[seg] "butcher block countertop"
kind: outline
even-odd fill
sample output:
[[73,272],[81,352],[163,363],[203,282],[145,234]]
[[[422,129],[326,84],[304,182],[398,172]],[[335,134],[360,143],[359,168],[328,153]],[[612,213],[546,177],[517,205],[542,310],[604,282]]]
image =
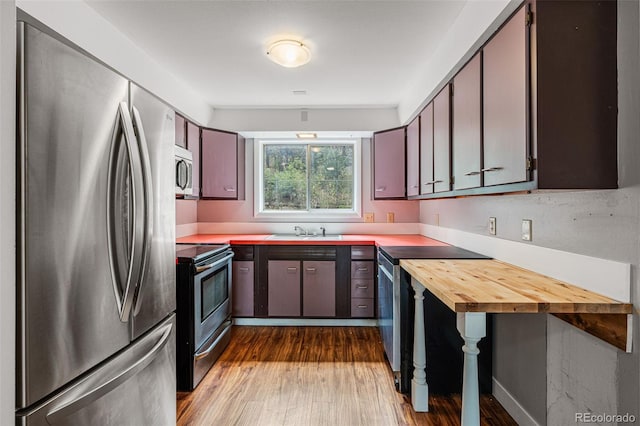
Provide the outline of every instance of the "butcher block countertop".
[[341,239],[337,240],[323,240],[310,238],[309,240],[294,239],[290,240],[277,239],[279,240],[268,239],[272,234],[198,234],[178,238],[176,243],[201,244],[221,244],[244,245],[361,245],[394,246],[448,246],[446,243],[419,235],[411,234],[343,234]]
[[632,304],[623,303],[579,287],[527,270],[496,260],[400,260],[400,266],[451,309],[456,312],[517,313],[559,313],[628,314],[632,313]]

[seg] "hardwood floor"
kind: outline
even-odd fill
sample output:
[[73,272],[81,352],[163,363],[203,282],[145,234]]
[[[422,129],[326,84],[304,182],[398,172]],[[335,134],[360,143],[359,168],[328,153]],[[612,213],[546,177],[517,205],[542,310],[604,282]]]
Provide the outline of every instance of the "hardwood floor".
[[[460,395],[431,397],[429,413],[415,413],[408,399],[395,391],[391,372],[385,360],[382,346],[377,329],[370,327],[268,327],[234,326],[231,344],[193,393],[177,393],[177,425],[267,425],[293,425],[297,426],[326,425],[354,426],[431,425],[460,425]],[[482,425],[517,425],[499,403],[489,396],[482,396],[481,401]]]

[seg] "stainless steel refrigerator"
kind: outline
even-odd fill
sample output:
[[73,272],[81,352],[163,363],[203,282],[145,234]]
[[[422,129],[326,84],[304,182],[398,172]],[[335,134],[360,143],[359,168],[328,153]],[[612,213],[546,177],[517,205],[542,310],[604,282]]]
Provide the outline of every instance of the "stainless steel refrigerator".
[[176,424],[175,309],[175,206],[173,181],[174,111],[149,93],[42,26],[18,22],[19,204],[16,424],[35,425],[153,425]]

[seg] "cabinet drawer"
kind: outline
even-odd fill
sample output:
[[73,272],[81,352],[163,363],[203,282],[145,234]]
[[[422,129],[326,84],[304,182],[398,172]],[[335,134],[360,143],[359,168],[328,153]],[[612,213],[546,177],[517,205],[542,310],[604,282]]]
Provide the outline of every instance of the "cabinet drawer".
[[353,279],[351,283],[351,298],[374,298],[374,279]]
[[351,261],[351,278],[360,279],[374,279],[374,261]]
[[368,318],[374,316],[374,299],[370,298],[351,298],[351,317],[358,318],[366,317]]
[[351,259],[355,260],[364,259],[375,259],[375,246],[371,245],[365,246],[351,246]]

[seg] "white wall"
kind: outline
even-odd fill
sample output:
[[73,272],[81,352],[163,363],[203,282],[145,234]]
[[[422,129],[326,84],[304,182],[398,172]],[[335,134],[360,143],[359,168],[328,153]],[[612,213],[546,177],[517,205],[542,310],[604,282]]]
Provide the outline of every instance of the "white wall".
[[463,64],[470,59],[471,53],[476,51],[498,27],[500,22],[504,21],[522,2],[522,0],[483,0],[481,1],[467,1],[453,25],[443,37],[436,51],[431,58],[426,68],[421,73],[421,79],[408,86],[411,90],[404,94],[398,108],[399,121],[405,125],[426,105],[426,101],[434,96],[440,89],[443,81],[448,81]]
[[14,424],[15,414],[15,289],[15,183],[15,50],[16,41],[15,10],[15,2],[11,0],[0,1],[0,153],[0,224],[0,392],[0,424],[7,425]]
[[379,108],[347,109],[313,108],[307,109],[301,108],[279,109],[215,109],[211,127],[241,132],[246,131],[374,131],[396,127],[400,125],[396,108]]
[[183,114],[200,124],[206,125],[210,123],[213,110],[196,91],[180,80],[163,69],[148,55],[103,18],[83,1],[33,1],[17,0],[17,6],[25,12],[40,21],[133,81],[155,94]]

